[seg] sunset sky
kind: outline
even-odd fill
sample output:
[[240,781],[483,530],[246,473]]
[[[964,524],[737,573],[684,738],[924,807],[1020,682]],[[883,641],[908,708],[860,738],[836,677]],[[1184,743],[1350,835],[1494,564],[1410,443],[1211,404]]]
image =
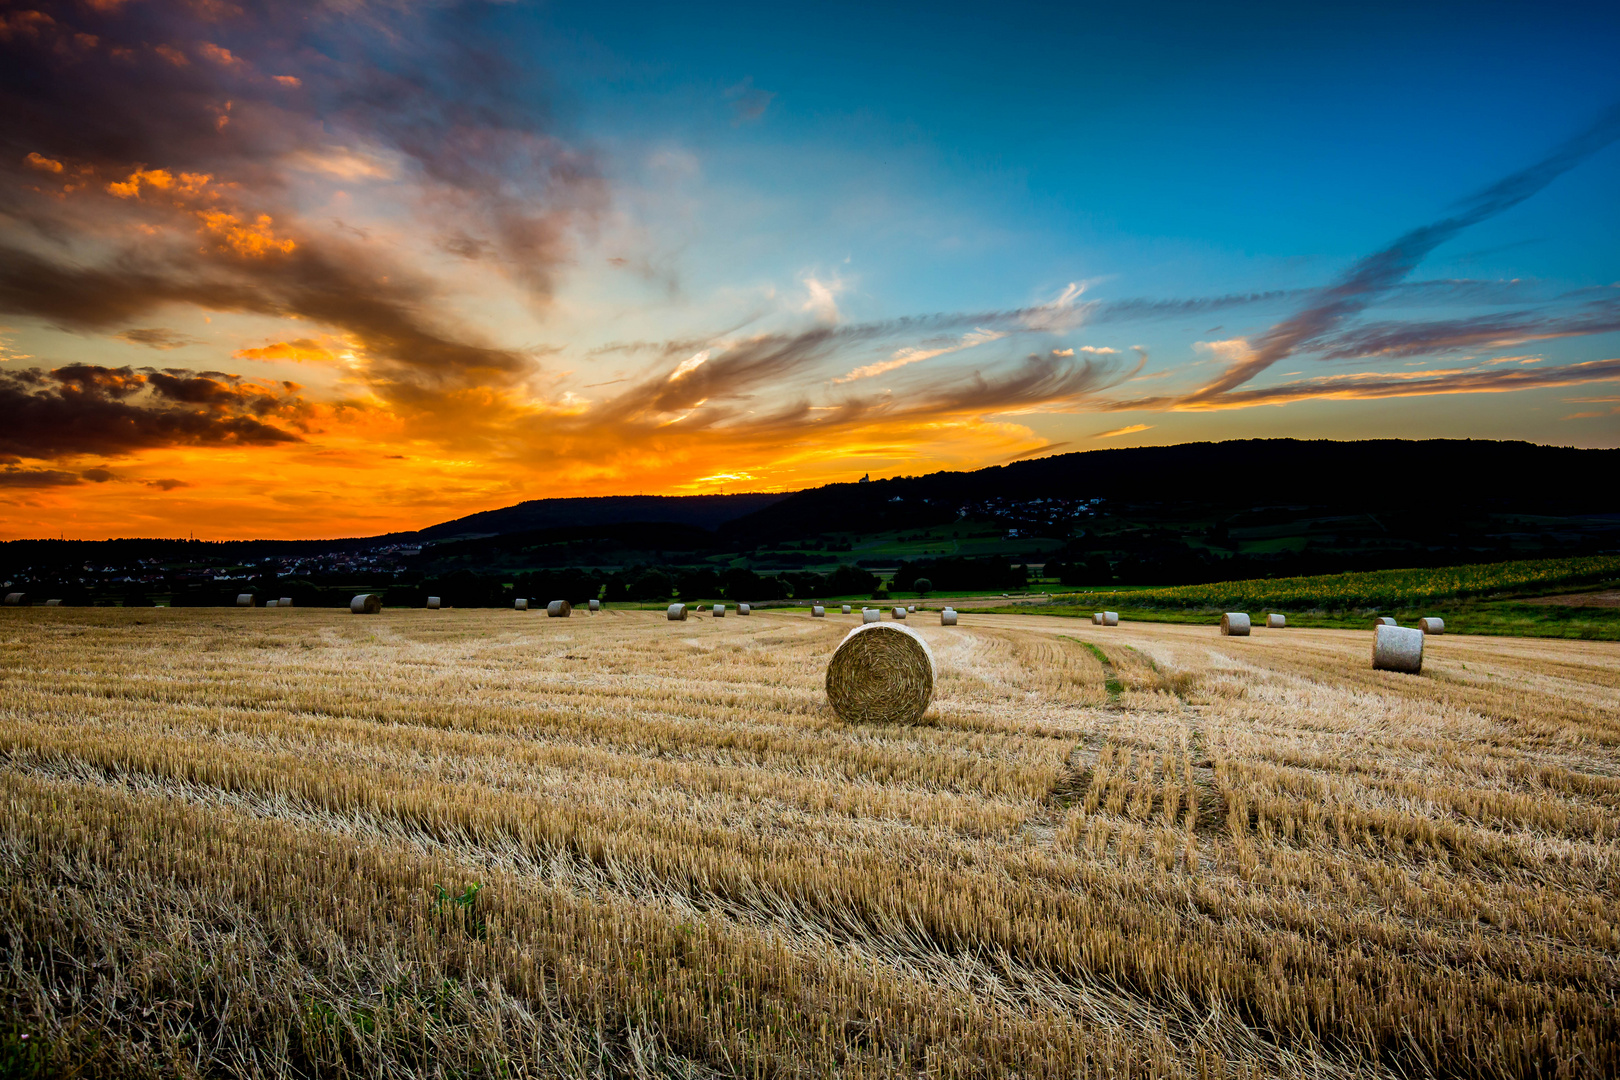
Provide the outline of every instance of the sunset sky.
[[1620,444],[1620,4],[1069,5],[457,4],[224,0],[0,2],[0,536],[328,537],[410,529],[530,498],[600,494],[737,492],[967,468],[1074,450],[1255,436],[1512,438],[1583,447]]

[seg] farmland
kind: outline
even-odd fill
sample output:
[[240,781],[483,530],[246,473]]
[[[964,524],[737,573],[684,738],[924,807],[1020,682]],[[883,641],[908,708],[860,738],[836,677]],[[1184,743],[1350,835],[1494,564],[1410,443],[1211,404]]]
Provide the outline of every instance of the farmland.
[[1222,640],[1209,625],[1138,624],[1103,630],[1069,618],[966,613],[957,628],[914,619],[941,663],[935,702],[919,726],[849,728],[830,713],[820,684],[828,655],[858,618],[783,612],[670,624],[657,612],[614,610],[562,620],[501,610],[390,610],[371,618],[327,610],[99,609],[0,610],[0,866],[0,1060],[33,1075],[507,1076],[1610,1076],[1620,1066],[1620,643],[1447,636],[1431,639],[1421,677],[1371,671],[1366,632],[1293,629]]

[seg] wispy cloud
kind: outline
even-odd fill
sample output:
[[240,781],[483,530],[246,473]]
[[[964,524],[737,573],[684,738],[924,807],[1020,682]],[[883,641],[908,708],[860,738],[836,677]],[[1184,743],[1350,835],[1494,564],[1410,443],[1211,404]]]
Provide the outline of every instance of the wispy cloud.
[[1107,439],[1132,434],[1151,429],[1154,425],[1139,423],[1092,434],[1091,439]]
[[[889,359],[860,367],[832,380],[836,385],[887,373],[910,364],[957,352],[1007,337],[1007,332],[979,328],[975,328],[953,343],[941,344],[931,347],[906,346],[896,350]],[[1060,351],[1054,349],[1054,356],[1074,356],[1073,350]]]

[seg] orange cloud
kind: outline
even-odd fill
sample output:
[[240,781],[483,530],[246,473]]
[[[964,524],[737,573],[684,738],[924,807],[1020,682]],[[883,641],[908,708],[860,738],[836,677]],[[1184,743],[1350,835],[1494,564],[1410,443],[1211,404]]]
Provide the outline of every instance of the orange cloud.
[[309,338],[301,338],[288,341],[275,342],[267,346],[239,349],[232,354],[233,358],[269,362],[336,363],[342,359],[341,355],[319,341]]
[[219,239],[225,247],[244,257],[263,257],[274,252],[290,253],[298,246],[293,239],[276,237],[273,231],[273,220],[268,214],[261,214],[246,224],[234,214],[216,210],[201,210],[196,213],[208,231]]
[[37,170],[60,174],[63,170],[62,162],[44,156],[36,152],[30,152],[25,159],[29,166]]

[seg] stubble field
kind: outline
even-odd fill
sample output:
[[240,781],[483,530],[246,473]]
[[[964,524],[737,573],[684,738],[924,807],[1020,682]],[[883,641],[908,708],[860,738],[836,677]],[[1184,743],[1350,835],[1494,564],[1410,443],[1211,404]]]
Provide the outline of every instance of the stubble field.
[[40,1075],[131,1076],[1371,1076],[1616,1076],[1620,1062],[1620,643],[1457,637],[1430,639],[1422,677],[1371,671],[1367,632],[1287,630],[1223,640],[1213,628],[1164,624],[1099,628],[1071,619],[966,614],[957,628],[915,615],[943,671],[931,711],[913,728],[849,728],[830,713],[821,685],[827,657],[858,617],[772,612],[669,624],[660,613],[620,610],[549,621],[542,612],[41,609],[0,611],[0,1063]]

